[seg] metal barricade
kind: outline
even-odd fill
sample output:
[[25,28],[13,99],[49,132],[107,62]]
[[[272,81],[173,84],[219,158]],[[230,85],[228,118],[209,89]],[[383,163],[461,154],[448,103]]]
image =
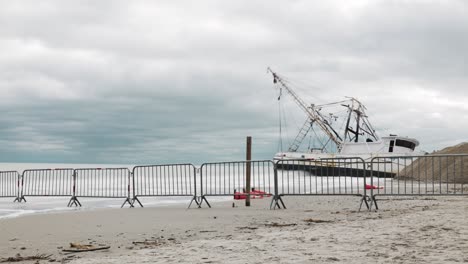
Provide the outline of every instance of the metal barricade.
[[278,202],[281,202],[284,208],[284,204],[281,198],[283,196],[305,196],[328,195],[343,195],[358,196],[362,197],[360,208],[364,202],[369,209],[368,198],[366,188],[368,188],[366,178],[370,176],[367,170],[365,161],[361,158],[357,157],[351,157],[347,158],[331,158],[315,160],[298,159],[296,160],[279,160],[276,164],[277,174],[276,185],[278,189],[275,198],[274,208],[281,208]]
[[[371,184],[373,187],[370,194],[372,200],[372,204],[378,209],[376,196],[439,196],[468,195],[468,154],[458,154],[456,155],[435,155],[413,156],[374,157],[371,161],[371,167],[372,173]],[[389,176],[391,177],[382,177],[383,175]]]
[[18,202],[26,201],[25,196],[73,196],[73,169],[65,168],[59,169],[33,169],[24,171],[21,177],[20,192]]
[[[202,164],[200,171],[200,180],[201,194],[199,208],[201,206],[204,200],[210,208],[211,207],[206,198],[208,196],[232,196],[251,193],[251,198],[256,197],[271,196],[274,191],[274,163],[270,160],[263,160],[259,161],[243,161],[231,162],[209,163]],[[247,175],[249,167],[251,179],[250,185],[253,190],[247,190]]]
[[20,193],[19,194],[20,186],[20,174],[16,171],[0,171],[0,198],[15,198],[14,202],[19,201],[19,197]]
[[194,165],[190,164],[167,164],[165,165],[152,165],[138,166],[134,167],[132,172],[133,186],[133,194],[132,205],[136,200],[142,208],[143,206],[138,197],[157,197],[180,196],[188,196],[192,197],[189,208],[194,200],[197,204],[199,204],[197,200],[197,192],[196,169]]
[[81,206],[80,202],[78,201],[78,197],[109,198],[125,198],[125,200],[121,207],[122,207],[127,203],[129,203],[130,207],[133,207],[130,196],[131,186],[130,188],[131,180],[131,174],[128,168],[84,168],[74,170],[75,179],[73,189],[73,196],[69,204],[77,203]]

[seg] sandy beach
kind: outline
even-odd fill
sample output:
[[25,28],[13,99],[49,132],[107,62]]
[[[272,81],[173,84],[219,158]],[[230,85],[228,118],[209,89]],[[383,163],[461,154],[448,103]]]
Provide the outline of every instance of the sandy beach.
[[[49,256],[48,259],[27,261],[23,263],[152,263],[368,263],[468,263],[468,197],[447,197],[380,201],[381,210],[377,212],[358,211],[359,197],[285,197],[286,210],[268,210],[270,199],[254,200],[252,207],[246,208],[243,201],[236,201],[232,208],[232,202],[214,203],[213,208],[189,209],[176,205],[170,207],[148,208],[105,209],[30,215],[16,218],[0,219],[0,260],[19,255],[24,257],[40,255]],[[108,250],[67,254],[61,250],[69,248],[70,242],[100,246],[111,246]]]

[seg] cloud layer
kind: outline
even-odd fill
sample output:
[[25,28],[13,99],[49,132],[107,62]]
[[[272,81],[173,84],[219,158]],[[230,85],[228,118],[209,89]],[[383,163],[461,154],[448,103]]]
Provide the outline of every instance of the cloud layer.
[[[297,83],[297,92],[308,102],[321,103],[342,99],[344,95],[357,97],[367,105],[371,120],[382,133],[396,133],[418,138],[422,149],[429,151],[467,140],[468,112],[466,88],[468,81],[468,5],[462,1],[292,1],[285,3],[266,1],[240,1],[225,3],[214,1],[78,1],[73,3],[60,1],[4,1],[0,10],[0,109],[3,113],[0,118],[1,161],[104,163],[134,163],[195,162],[244,159],[245,136],[254,136],[254,159],[272,158],[278,146],[278,111],[277,94],[266,71],[268,65]],[[291,109],[290,119],[301,123],[305,117],[296,109]],[[285,106],[296,108],[292,104],[285,99]]]

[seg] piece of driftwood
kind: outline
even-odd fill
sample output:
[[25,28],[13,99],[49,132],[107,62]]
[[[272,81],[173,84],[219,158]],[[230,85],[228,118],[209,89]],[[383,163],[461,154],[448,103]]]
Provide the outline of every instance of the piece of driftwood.
[[34,260],[47,260],[53,255],[40,254],[32,256],[23,257],[18,254],[14,257],[11,257],[3,259],[0,259],[0,263],[14,262],[18,262]]
[[237,229],[244,230],[242,229],[255,230],[259,228],[257,227],[253,227],[245,226],[243,227],[237,227]]
[[70,252],[77,253],[82,252],[95,251],[108,249],[111,247],[109,246],[105,246],[103,247],[98,247],[83,249],[64,249],[61,251],[66,252]]
[[84,244],[86,245],[75,243],[70,243],[70,249],[64,249],[61,251],[65,252],[69,252],[76,253],[82,252],[95,251],[109,249],[110,247],[111,246],[107,246],[95,247],[94,245]]
[[81,249],[86,249],[93,248],[96,247],[90,244],[84,244],[74,243],[70,243],[70,247],[72,248]]
[[303,220],[305,221],[303,222],[310,223],[329,223],[334,221],[325,220],[315,219],[310,218],[310,219]]
[[135,245],[139,245],[152,246],[159,246],[164,244],[161,241],[157,240],[146,240],[144,241],[137,241],[131,242]]
[[298,225],[294,223],[290,224],[283,224],[275,223],[276,222],[269,224],[265,224],[266,227],[284,227],[295,226]]

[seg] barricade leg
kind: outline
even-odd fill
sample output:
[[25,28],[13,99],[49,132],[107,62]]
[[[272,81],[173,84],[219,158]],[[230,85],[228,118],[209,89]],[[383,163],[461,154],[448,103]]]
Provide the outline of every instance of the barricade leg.
[[205,201],[209,208],[211,208],[211,206],[207,200],[205,196],[202,196],[198,199],[200,200],[198,204],[198,208],[202,208],[203,201]]
[[373,206],[375,205],[376,210],[378,210],[378,207],[377,202],[375,196],[370,196],[366,195],[362,197],[361,202],[359,207],[359,211],[361,211],[362,206],[363,202],[365,204],[368,211],[371,211]]
[[359,209],[358,211],[360,212],[362,208],[363,203],[367,206],[365,207],[369,210],[368,211],[372,210],[369,208],[371,208],[369,204],[370,201],[372,204],[372,198],[367,195],[363,195],[361,199],[361,200],[360,204]]
[[371,202],[370,206],[369,211],[372,210],[372,205],[375,205],[375,209],[376,211],[379,210],[377,202],[376,197],[374,194],[372,197],[371,195]]
[[131,202],[131,207],[135,207],[134,206],[135,201],[139,203],[138,204],[142,207],[144,207],[140,201],[137,197],[138,196],[134,196]]
[[190,208],[193,202],[195,202],[197,205],[199,209],[200,207],[200,202],[199,204],[197,196],[193,196],[193,197],[190,202],[190,203],[187,209],[191,209]]
[[[286,207],[280,195],[274,195],[271,202],[270,206],[270,210],[275,210],[276,208],[281,209],[286,209]],[[281,204],[282,206],[284,208],[281,208]]]
[[22,201],[27,202],[24,196],[20,196],[22,197],[16,197],[13,202],[16,202],[21,203]]
[[128,196],[122,205],[121,207],[122,209],[127,202],[130,206],[130,208],[134,207],[132,202],[130,198]]
[[76,196],[72,196],[67,206],[68,207],[72,207],[70,206],[75,205],[77,207],[79,206],[80,207],[82,206],[80,202],[79,201]]

